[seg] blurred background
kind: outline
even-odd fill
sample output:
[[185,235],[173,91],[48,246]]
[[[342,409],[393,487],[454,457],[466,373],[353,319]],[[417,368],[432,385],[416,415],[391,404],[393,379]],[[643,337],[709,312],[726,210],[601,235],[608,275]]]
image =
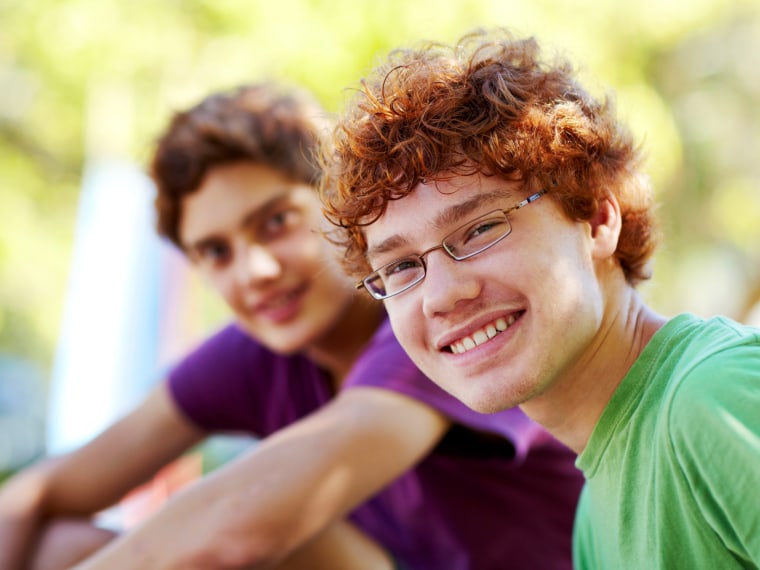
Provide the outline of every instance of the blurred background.
[[655,261],[655,280],[641,289],[652,306],[668,316],[686,310],[705,316],[719,313],[760,325],[760,28],[760,0],[641,0],[634,2],[543,0],[266,0],[129,0],[0,0],[0,473],[13,470],[46,450],[57,453],[80,443],[134,403],[180,353],[225,318],[224,311],[189,274],[180,256],[152,236],[151,185],[142,172],[154,139],[173,111],[193,104],[210,91],[258,79],[273,78],[308,86],[332,113],[339,110],[349,88],[390,48],[424,39],[451,42],[475,26],[508,26],[574,58],[594,91],[615,90],[619,109],[649,153],[648,169],[657,189],[665,241]]

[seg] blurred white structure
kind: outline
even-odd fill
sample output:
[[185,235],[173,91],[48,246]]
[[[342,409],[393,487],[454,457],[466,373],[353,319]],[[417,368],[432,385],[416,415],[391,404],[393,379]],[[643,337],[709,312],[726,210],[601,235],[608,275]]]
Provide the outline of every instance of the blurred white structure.
[[47,452],[54,454],[67,451],[84,443],[136,404],[154,383],[162,377],[166,368],[200,333],[198,286],[191,287],[190,273],[182,255],[156,235],[154,224],[154,185],[140,165],[124,158],[131,155],[135,110],[132,86],[121,78],[93,76],[88,93],[85,121],[87,166],[84,173],[80,195],[74,246],[60,335],[50,385],[47,430]]
[[86,441],[134,404],[157,379],[160,372],[158,359],[160,324],[162,250],[168,247],[154,233],[152,208],[153,188],[149,179],[133,164],[114,161],[97,161],[87,169],[83,181],[71,269],[60,337],[51,382],[47,437],[48,452],[56,453],[68,450]]

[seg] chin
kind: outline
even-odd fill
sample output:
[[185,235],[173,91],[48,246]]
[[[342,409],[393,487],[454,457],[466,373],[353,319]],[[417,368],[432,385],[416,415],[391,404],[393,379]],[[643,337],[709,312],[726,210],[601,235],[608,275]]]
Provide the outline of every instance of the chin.
[[287,328],[283,330],[271,330],[276,327],[262,327],[260,323],[255,326],[249,323],[243,322],[242,325],[245,330],[251,337],[270,350],[278,354],[289,355],[302,351],[308,344],[311,336],[302,331],[294,328]]
[[480,413],[489,414],[505,410],[519,405],[520,401],[516,394],[509,394],[508,387],[500,384],[479,385],[477,379],[473,377],[464,377],[457,380],[457,386],[441,386],[447,391],[469,408]]
[[321,336],[321,330],[316,330],[299,328],[295,328],[291,330],[277,331],[283,334],[272,335],[270,346],[274,351],[284,354],[291,354],[304,351],[316,342]]
[[484,414],[489,414],[497,412],[514,406],[510,404],[505,405],[502,401],[496,398],[480,393],[471,394],[470,392],[456,397],[460,400],[468,407],[477,412]]

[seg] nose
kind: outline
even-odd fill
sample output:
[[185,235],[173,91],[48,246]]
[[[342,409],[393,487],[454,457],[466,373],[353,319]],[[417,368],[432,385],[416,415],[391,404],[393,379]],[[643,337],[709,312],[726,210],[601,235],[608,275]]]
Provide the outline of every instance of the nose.
[[281,275],[282,271],[282,266],[276,255],[266,247],[258,244],[248,244],[240,257],[236,272],[239,283],[246,285],[269,281],[275,279]]
[[441,251],[440,254],[428,255],[426,266],[426,275],[421,284],[423,299],[423,312],[426,317],[430,317],[449,312],[461,301],[475,299],[480,294],[481,288],[479,281],[466,266],[466,261],[456,261]]

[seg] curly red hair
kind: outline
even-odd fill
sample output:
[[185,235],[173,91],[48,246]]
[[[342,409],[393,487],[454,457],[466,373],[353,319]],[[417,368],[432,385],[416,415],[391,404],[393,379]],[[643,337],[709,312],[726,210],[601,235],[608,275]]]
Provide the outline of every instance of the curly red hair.
[[355,276],[371,271],[365,259],[366,243],[362,228],[383,214],[389,201],[405,197],[420,183],[477,172],[519,182],[530,192],[545,187],[572,220],[591,220],[601,199],[610,191],[617,197],[621,207],[622,229],[616,254],[628,282],[634,284],[651,276],[647,264],[656,246],[657,236],[654,223],[651,187],[640,168],[643,156],[627,128],[616,119],[610,97],[595,99],[577,82],[574,69],[566,60],[543,61],[535,38],[517,39],[504,30],[468,34],[453,47],[429,43],[418,49],[397,49],[363,81],[358,94],[348,105],[337,124],[323,160],[322,198],[326,215],[338,228],[330,238],[344,249],[344,266]]

